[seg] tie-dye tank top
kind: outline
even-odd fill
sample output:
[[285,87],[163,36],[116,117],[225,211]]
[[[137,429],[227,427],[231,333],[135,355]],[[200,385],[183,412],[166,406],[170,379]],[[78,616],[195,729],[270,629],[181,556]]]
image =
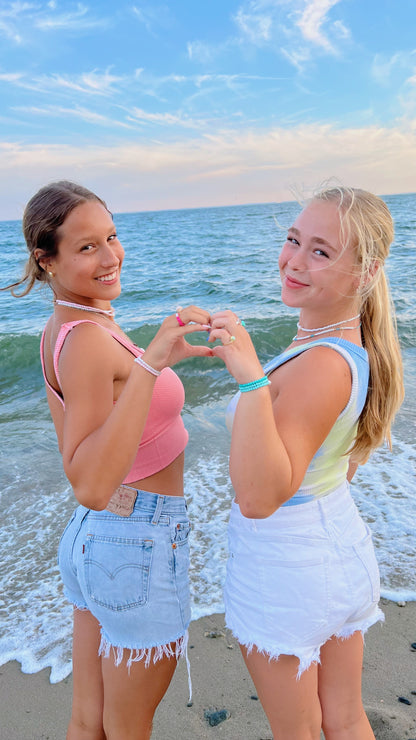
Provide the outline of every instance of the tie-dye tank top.
[[[369,378],[369,366],[367,352],[362,348],[346,340],[334,337],[325,339],[290,348],[265,364],[264,370],[267,375],[288,361],[311,348],[318,346],[327,346],[340,353],[346,360],[350,368],[352,383],[350,398],[325,440],[312,459],[299,489],[283,506],[296,505],[326,496],[345,482],[349,463],[349,456],[345,454],[352,446],[356,434],[358,420],[366,400]],[[240,394],[238,392],[229,404],[226,417],[227,425],[231,430],[234,415]]]

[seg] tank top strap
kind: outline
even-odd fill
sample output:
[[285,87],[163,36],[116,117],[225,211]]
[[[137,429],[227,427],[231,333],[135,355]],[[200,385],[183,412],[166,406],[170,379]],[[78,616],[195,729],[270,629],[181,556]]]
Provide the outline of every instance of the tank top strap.
[[[58,334],[53,353],[53,365],[56,378],[60,388],[61,386],[59,375],[59,358],[65,341],[70,331],[78,325],[87,323],[99,326],[106,331],[123,346],[135,356],[139,356],[144,351],[129,340],[117,334],[117,333],[97,322],[89,319],[85,319],[69,322],[62,324]],[[44,357],[44,351],[45,329],[41,338],[40,348],[41,362],[43,373],[47,386],[59,400],[63,401],[62,397],[57,392],[50,384],[46,376]]]

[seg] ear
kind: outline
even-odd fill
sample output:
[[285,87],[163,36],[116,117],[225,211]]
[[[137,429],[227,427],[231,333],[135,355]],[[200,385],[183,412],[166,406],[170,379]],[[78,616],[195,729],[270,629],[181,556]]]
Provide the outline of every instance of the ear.
[[357,292],[361,292],[365,288],[374,280],[381,266],[381,261],[377,260],[372,261],[368,270],[366,274],[358,277],[355,285]]
[[373,260],[370,265],[369,269],[364,279],[364,285],[367,286],[370,282],[374,280],[381,266],[381,264],[379,260]]
[[53,260],[49,257],[47,257],[42,249],[35,249],[33,253],[34,257],[36,261],[42,269],[46,272],[51,272],[53,268]]

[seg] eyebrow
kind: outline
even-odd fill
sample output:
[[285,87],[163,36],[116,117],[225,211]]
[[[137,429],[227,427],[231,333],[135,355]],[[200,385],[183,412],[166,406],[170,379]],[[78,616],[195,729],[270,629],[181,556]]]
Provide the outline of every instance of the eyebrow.
[[[335,247],[329,242],[321,237],[316,236],[312,236],[312,241],[317,244],[325,246],[333,250],[334,251],[336,251]],[[298,236],[301,236],[301,232],[295,227],[291,226],[292,227],[289,227],[288,231],[293,233]]]

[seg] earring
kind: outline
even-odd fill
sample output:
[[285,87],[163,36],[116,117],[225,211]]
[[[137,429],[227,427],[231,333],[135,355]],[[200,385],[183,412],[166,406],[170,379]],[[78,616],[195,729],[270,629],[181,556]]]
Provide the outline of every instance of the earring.
[[49,277],[52,277],[50,278],[54,277],[54,273],[50,271],[47,272],[47,273]]

